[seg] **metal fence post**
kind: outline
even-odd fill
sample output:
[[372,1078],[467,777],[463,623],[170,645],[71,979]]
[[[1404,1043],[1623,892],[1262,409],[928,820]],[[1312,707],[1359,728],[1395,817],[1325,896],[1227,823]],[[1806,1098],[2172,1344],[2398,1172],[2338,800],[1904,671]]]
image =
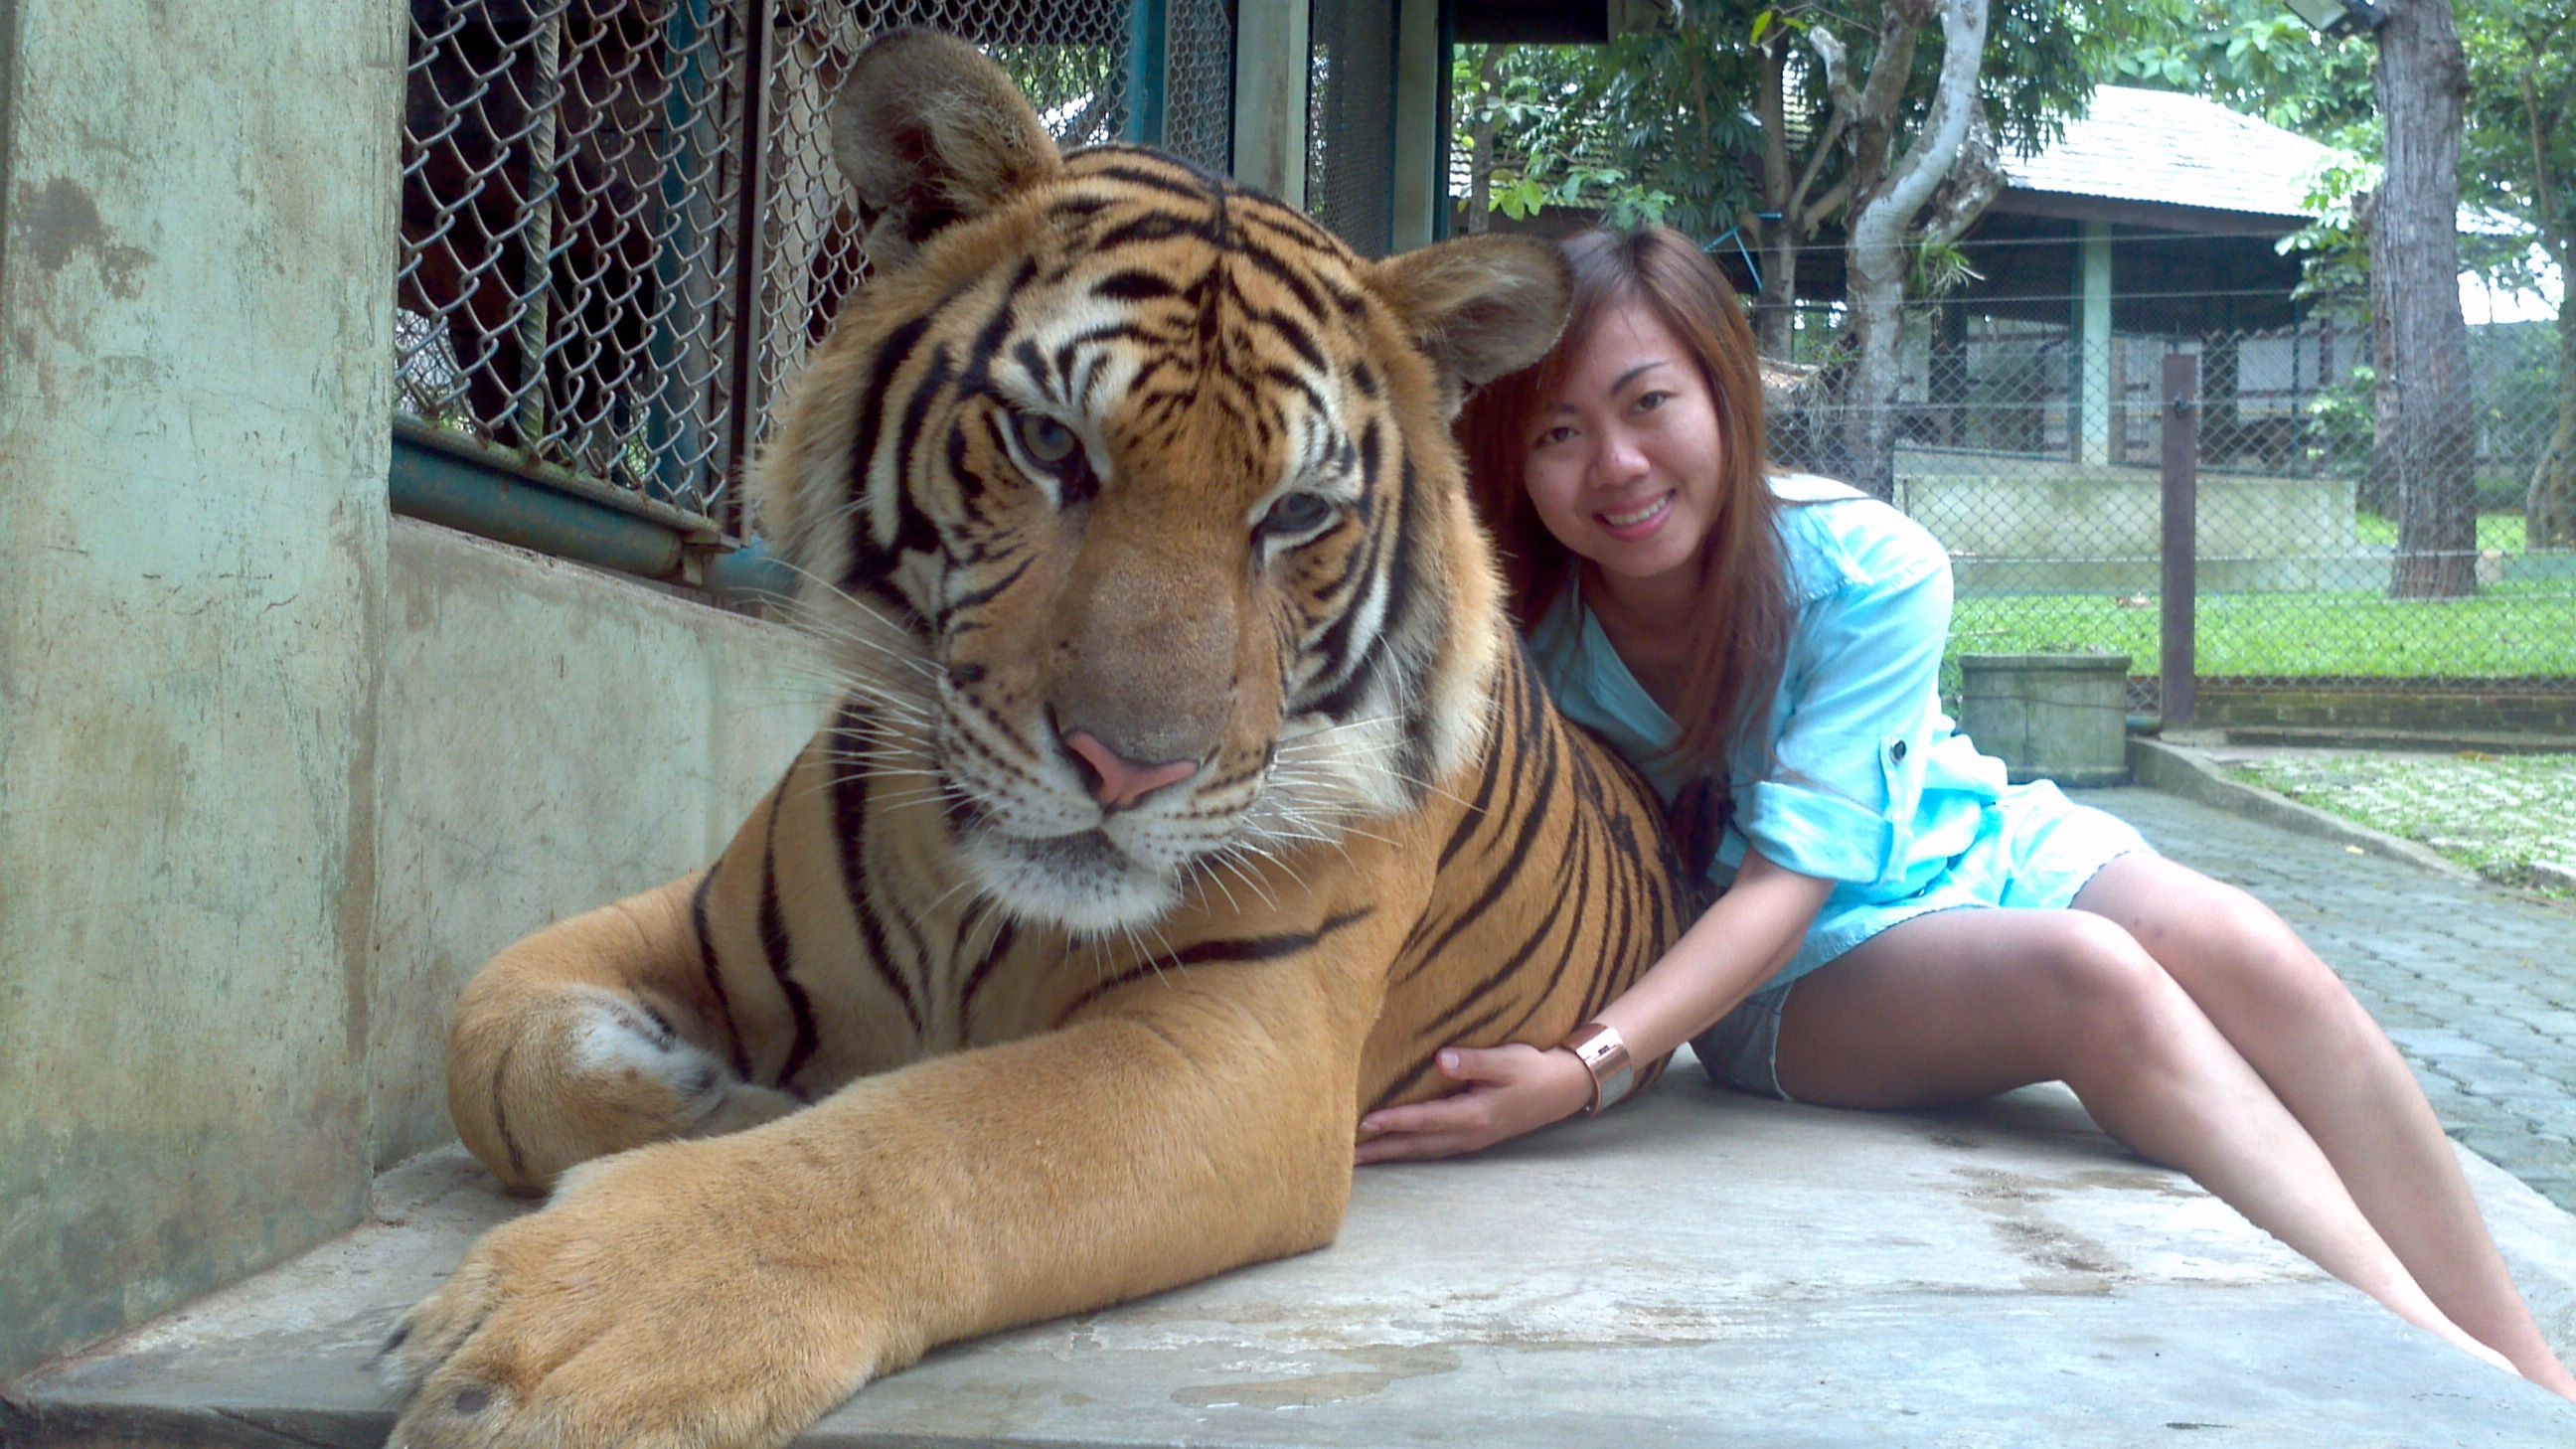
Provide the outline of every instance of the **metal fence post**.
[[697,371],[680,365],[685,352],[698,364],[715,344],[704,324],[705,309],[680,300],[707,287],[697,279],[680,241],[714,232],[712,196],[701,183],[713,175],[711,153],[721,148],[722,120],[710,115],[713,90],[699,46],[711,27],[710,0],[686,0],[671,7],[663,32],[669,88],[661,107],[669,151],[660,161],[656,192],[670,243],[654,248],[654,281],[657,297],[675,300],[655,309],[648,351],[653,377],[647,397],[646,440],[653,466],[643,488],[647,497],[695,508],[703,481],[694,474],[707,453],[703,400],[689,395],[676,381]]
[[524,207],[528,220],[524,237],[520,284],[524,299],[518,325],[520,376],[513,380],[520,390],[516,403],[522,448],[531,459],[544,456],[546,431],[552,421],[548,395],[554,216],[557,188],[557,135],[562,94],[560,49],[565,7],[558,6],[535,18]]
[[[742,60],[742,117],[739,142],[735,264],[729,389],[726,401],[726,428],[731,481],[738,485],[746,478],[757,428],[760,346],[764,336],[760,311],[762,271],[764,266],[763,227],[768,205],[773,6],[764,0],[752,0]],[[723,521],[739,532],[748,532],[746,488],[735,486],[726,489]]]
[[2178,352],[2164,358],[2162,377],[2160,715],[2163,726],[2188,726],[2196,709],[2196,540],[2199,356]]
[[1132,144],[1161,148],[1166,142],[1165,81],[1168,70],[1168,18],[1165,0],[1127,0],[1126,94],[1128,113],[1123,139]]
[[1237,14],[1232,173],[1238,181],[1297,209],[1306,209],[1311,114],[1311,11],[1306,3],[1267,3],[1239,7]]

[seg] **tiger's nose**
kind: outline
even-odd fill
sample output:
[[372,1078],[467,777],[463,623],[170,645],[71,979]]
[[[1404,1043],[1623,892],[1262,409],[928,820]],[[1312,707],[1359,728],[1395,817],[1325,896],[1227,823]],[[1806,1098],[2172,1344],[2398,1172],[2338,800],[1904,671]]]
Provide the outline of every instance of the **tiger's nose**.
[[1125,759],[1087,731],[1076,729],[1063,734],[1064,744],[1088,770],[1092,778],[1092,793],[1103,806],[1112,810],[1128,808],[1156,790],[1189,778],[1199,767],[1194,760],[1175,760],[1147,766]]

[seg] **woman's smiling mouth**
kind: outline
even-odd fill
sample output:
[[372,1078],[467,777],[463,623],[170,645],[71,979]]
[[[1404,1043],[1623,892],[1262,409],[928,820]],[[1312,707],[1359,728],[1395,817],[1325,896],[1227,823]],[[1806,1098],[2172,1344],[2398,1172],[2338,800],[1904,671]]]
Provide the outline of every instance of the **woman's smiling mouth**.
[[1641,537],[1651,532],[1669,516],[1674,500],[1674,494],[1664,493],[1647,502],[1619,512],[1601,512],[1594,515],[1612,537],[1625,541]]

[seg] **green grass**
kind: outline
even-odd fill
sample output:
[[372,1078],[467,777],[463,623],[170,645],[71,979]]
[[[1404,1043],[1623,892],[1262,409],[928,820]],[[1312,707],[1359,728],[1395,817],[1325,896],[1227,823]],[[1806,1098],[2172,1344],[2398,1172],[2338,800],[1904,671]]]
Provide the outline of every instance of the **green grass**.
[[[2203,595],[2197,608],[2197,672],[2204,676],[2440,678],[2576,677],[2576,590],[2564,581],[2528,581],[2491,586],[2474,597],[2455,600],[2398,600],[2367,591]],[[2153,595],[1965,595],[1954,606],[1952,652],[2021,652],[2072,649],[2130,654],[2135,675],[2159,670],[2159,607]]]
[[[2520,511],[2480,513],[2476,521],[2477,547],[2482,551],[2518,554],[2526,551],[2526,518]],[[2357,514],[2358,541],[2363,545],[2394,548],[2398,540],[2397,520],[2366,512]]]
[[[2576,755],[2491,756],[2472,752],[2443,756],[2358,752],[2284,756],[2238,767],[2235,773],[2263,786],[2386,832],[2421,842],[2492,879],[2534,887],[2533,864],[2576,865]],[[2541,886],[2543,893],[2564,896],[2564,890]]]

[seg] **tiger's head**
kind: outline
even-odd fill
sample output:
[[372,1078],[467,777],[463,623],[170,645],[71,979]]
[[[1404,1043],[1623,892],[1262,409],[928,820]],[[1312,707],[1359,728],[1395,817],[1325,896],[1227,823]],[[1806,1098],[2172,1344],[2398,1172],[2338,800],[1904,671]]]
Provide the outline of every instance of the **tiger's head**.
[[834,152],[870,218],[871,277],[793,385],[756,481],[767,529],[809,581],[806,604],[845,641],[897,631],[904,668],[854,655],[848,665],[933,772],[977,887],[1022,917],[1092,934],[1146,925],[1239,857],[1335,842],[1357,822],[1413,809],[1484,740],[1488,672],[1506,640],[1490,549],[1467,501],[1449,425],[1464,389],[1534,360],[1562,327],[1570,278],[1554,247],[1523,239],[1473,238],[1371,263],[1294,210],[1151,151],[1106,145],[1061,155],[1007,76],[962,41],[907,31],[863,50],[833,105]]

